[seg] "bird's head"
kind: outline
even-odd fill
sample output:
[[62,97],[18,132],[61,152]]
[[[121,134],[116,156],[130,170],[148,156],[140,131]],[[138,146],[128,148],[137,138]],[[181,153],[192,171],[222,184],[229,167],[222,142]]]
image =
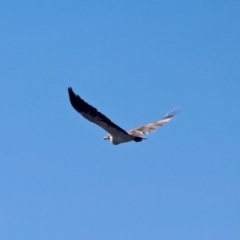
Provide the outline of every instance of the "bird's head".
[[109,134],[105,136],[104,139],[105,140],[110,140],[110,135]]

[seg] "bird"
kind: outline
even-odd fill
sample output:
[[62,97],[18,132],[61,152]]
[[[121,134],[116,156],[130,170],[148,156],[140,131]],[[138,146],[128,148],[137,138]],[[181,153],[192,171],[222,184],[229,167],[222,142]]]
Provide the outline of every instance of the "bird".
[[136,142],[140,142],[147,139],[146,137],[149,133],[154,132],[161,127],[167,123],[175,117],[177,113],[179,108],[175,108],[172,112],[169,113],[163,118],[158,121],[144,125],[129,131],[126,131],[114,123],[107,117],[100,112],[94,107],[89,104],[82,99],[79,95],[75,94],[71,87],[69,86],[68,91],[70,102],[73,108],[85,118],[101,127],[109,133],[102,139],[108,140],[114,145],[125,143],[132,141]]

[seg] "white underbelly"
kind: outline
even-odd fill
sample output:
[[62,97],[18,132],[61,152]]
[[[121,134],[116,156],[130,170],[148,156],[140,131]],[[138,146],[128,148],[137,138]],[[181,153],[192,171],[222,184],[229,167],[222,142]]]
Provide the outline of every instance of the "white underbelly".
[[119,133],[110,137],[113,137],[111,138],[111,142],[115,145],[122,143],[128,142],[133,140],[132,136],[127,134],[121,133]]

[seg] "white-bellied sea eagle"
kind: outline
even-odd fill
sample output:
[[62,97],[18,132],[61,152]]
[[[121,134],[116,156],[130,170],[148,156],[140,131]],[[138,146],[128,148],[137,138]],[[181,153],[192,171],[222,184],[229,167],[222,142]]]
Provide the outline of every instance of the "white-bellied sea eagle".
[[167,123],[177,114],[178,108],[175,109],[170,113],[160,120],[153,123],[150,123],[134,129],[127,132],[118,126],[109,119],[95,108],[84,101],[84,100],[74,93],[71,87],[69,87],[68,90],[70,101],[74,109],[79,113],[85,118],[101,127],[109,133],[104,138],[104,140],[109,140],[115,145],[131,141],[140,142],[147,137],[143,136],[155,131],[160,127]]

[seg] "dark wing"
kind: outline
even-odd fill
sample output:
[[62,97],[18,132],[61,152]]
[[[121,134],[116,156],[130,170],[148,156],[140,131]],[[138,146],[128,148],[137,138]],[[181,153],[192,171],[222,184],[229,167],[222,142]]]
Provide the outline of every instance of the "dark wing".
[[104,129],[111,134],[113,134],[120,131],[121,132],[127,134],[129,134],[127,132],[115,124],[109,119],[95,108],[87,103],[77,95],[74,93],[71,87],[69,87],[68,90],[70,101],[74,109],[78,112],[85,118],[90,121],[98,125]]
[[169,122],[172,118],[174,118],[178,111],[178,108],[175,108],[172,112],[168,114],[162,119],[156,122],[147,124],[138,128],[132,130],[128,132],[131,135],[140,137],[149,133],[152,132],[156,131],[159,127],[161,127],[165,124]]

